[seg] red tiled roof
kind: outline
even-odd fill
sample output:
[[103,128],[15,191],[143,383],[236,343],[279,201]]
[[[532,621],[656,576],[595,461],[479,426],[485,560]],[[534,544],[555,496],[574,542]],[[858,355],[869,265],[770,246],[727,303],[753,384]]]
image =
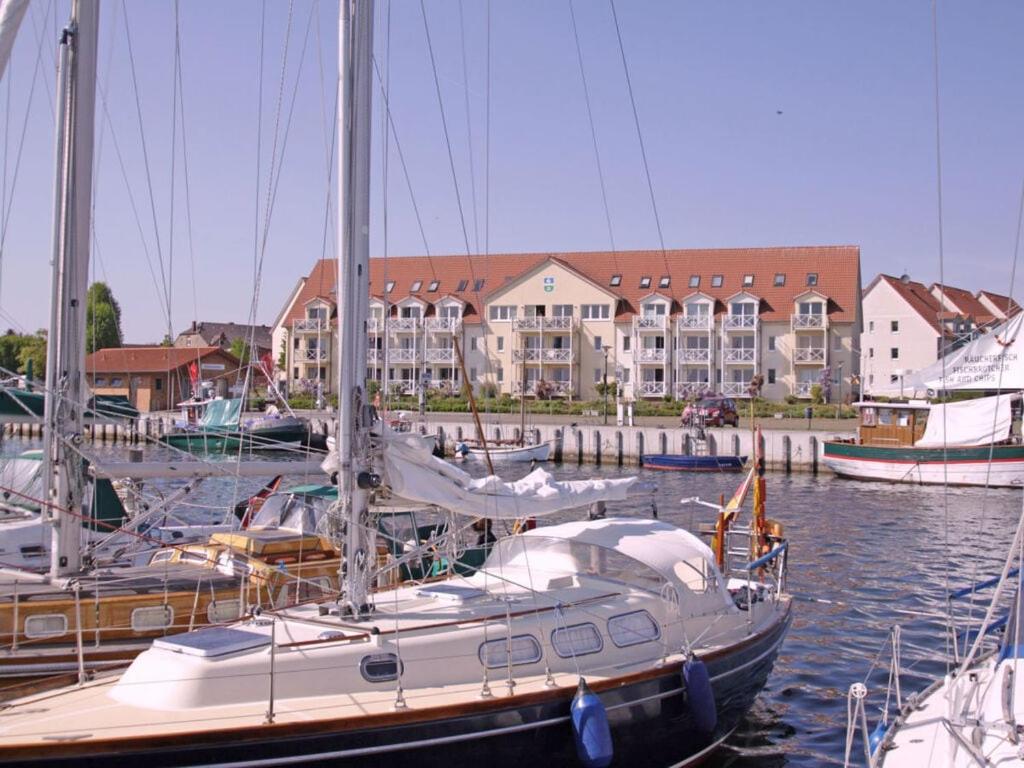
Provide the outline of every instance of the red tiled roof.
[[236,365],[240,363],[235,357],[217,347],[200,347],[194,348],[157,346],[155,347],[134,347],[101,349],[87,356],[85,363],[85,372],[90,373],[157,373],[176,369],[198,359],[217,353]]
[[[395,281],[395,287],[387,297],[393,305],[413,295],[431,304],[449,293],[466,301],[463,318],[467,323],[480,322],[479,306],[487,296],[549,259],[575,270],[599,286],[620,297],[616,311],[616,319],[627,319],[639,310],[640,299],[654,291],[672,297],[677,312],[679,300],[698,291],[717,299],[716,311],[724,311],[724,301],[742,290],[761,298],[762,319],[769,321],[789,320],[795,297],[811,288],[829,298],[828,312],[832,322],[852,322],[856,319],[860,288],[859,269],[859,246],[823,246],[726,249],[698,249],[642,251],[504,254],[481,256],[390,257],[370,259],[370,294],[381,299],[386,281]],[[322,260],[317,262],[284,319],[285,324],[303,317],[303,305],[316,295],[334,301],[333,291],[336,281],[336,261]],[[741,281],[746,274],[754,275],[754,286],[744,286]],[[665,289],[658,284],[663,276],[671,277],[671,285]],[[785,275],[785,285],[775,286],[775,274]],[[807,286],[807,275],[813,273],[817,278],[816,285]],[[620,286],[610,286],[612,275],[621,275]],[[650,286],[640,288],[641,277],[651,277]],[[433,279],[439,282],[436,292],[426,291]],[[421,281],[420,290],[413,294],[410,289],[415,281]],[[712,286],[712,277],[720,274],[721,286]],[[699,276],[699,286],[690,286],[691,276]],[[474,290],[476,280],[484,281],[478,292]],[[463,279],[467,284],[463,291],[456,290]]]
[[971,317],[980,323],[994,319],[991,311],[980,302],[973,293],[964,289],[936,283],[931,287],[941,291],[943,296],[953,305],[954,310],[965,316]]
[[938,333],[942,331],[938,318],[939,313],[943,311],[942,306],[923,283],[908,280],[905,282],[899,278],[884,274],[880,274],[876,279],[886,282],[903,298],[905,302],[933,327]]
[[1021,306],[1014,300],[1007,296],[994,293],[994,292],[981,290],[978,294],[979,298],[984,297],[994,304],[998,309],[1008,317],[1012,317],[1021,311]]

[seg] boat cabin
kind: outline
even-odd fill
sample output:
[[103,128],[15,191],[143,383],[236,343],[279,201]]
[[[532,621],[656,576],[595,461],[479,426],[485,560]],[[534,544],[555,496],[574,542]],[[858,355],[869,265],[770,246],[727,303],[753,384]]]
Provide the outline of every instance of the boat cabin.
[[913,446],[924,434],[931,405],[923,401],[911,401],[907,403],[893,403],[868,401],[853,404],[859,410],[860,422],[858,432],[858,443],[862,445],[872,445],[896,447],[903,446]]

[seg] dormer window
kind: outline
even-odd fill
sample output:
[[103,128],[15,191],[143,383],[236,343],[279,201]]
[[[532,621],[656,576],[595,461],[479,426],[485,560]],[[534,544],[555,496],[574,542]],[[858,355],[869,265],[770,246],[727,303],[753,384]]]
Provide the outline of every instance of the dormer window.
[[645,289],[650,288],[652,279],[650,276],[643,276],[640,280],[639,286],[641,289]]
[[700,275],[691,275],[689,279],[689,288],[694,289],[699,288],[700,282]]
[[393,290],[395,286],[395,281],[390,280],[385,283],[385,293],[390,294]]
[[818,273],[807,273],[806,284],[808,286],[817,286],[818,282]]
[[721,288],[723,285],[723,275],[717,274],[712,276],[712,280],[711,283],[712,287],[717,288]]
[[659,288],[669,288],[671,281],[671,276],[662,276],[659,281]]
[[440,282],[437,280],[433,280],[429,283],[427,291],[432,293],[438,291]]
[[753,287],[754,283],[754,274],[746,274],[743,276],[743,280],[742,284],[744,288]]
[[786,277],[784,273],[776,273],[774,276],[773,286],[777,287],[781,287],[785,286]]
[[481,278],[477,278],[474,283],[474,292],[480,292],[483,288],[485,283],[485,279]]
[[461,292],[465,291],[468,285],[468,281],[465,279],[461,279],[458,283],[456,290],[457,292]]
[[610,280],[610,287],[617,287],[621,285],[622,278],[622,274],[613,274]]
[[420,291],[422,286],[422,280],[417,280],[412,283],[412,285],[409,291],[414,293]]

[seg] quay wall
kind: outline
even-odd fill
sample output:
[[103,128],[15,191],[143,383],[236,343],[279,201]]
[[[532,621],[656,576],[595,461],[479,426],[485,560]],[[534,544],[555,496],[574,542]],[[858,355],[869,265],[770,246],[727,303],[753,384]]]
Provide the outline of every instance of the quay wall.
[[[591,464],[617,466],[639,466],[641,455],[650,453],[693,454],[697,448],[687,430],[656,426],[576,425],[570,424],[541,424],[528,429],[528,438],[535,442],[552,442],[554,461],[569,464]],[[819,430],[794,430],[766,429],[762,432],[763,446],[767,469],[786,472],[816,472],[825,468],[820,459],[822,442],[837,436],[852,437],[854,433]],[[86,424],[84,438],[87,442],[140,445],[160,437],[173,427],[175,415],[153,414],[132,424]],[[707,452],[713,455],[738,455],[753,456],[753,437],[749,430],[735,428],[707,429]],[[421,432],[439,435],[449,452],[460,439],[476,437],[473,425],[464,421],[433,419],[428,424],[417,426]],[[508,424],[485,425],[487,440],[519,439],[519,427]],[[41,424],[4,424],[4,435],[34,438],[41,437]],[[332,435],[336,426],[334,418],[311,416],[313,431]]]

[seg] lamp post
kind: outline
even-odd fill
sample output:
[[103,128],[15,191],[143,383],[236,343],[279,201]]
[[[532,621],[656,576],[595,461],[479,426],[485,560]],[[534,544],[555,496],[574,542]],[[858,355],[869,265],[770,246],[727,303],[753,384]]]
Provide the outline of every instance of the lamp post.
[[608,354],[611,348],[609,345],[603,345],[602,348],[604,356],[603,391],[604,399],[604,405],[603,424],[608,425]]

